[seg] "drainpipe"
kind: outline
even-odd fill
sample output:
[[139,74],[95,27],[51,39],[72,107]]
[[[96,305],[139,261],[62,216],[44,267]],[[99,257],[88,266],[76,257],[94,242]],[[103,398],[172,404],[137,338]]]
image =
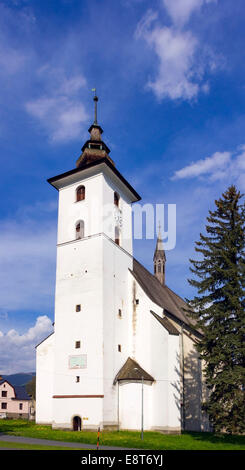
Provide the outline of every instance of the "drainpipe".
[[142,405],[141,416],[141,440],[143,440],[144,426],[144,388],[143,375],[141,380],[142,390],[142,400],[141,407]]
[[182,365],[181,363],[182,371],[182,427],[184,431],[185,429],[185,392],[184,388],[185,384],[184,369],[184,343],[183,332],[184,326],[182,322],[181,327],[181,355]]
[[119,418],[120,420],[119,407],[119,379],[118,382],[118,397],[117,410],[118,426],[118,432],[120,429],[120,422]]

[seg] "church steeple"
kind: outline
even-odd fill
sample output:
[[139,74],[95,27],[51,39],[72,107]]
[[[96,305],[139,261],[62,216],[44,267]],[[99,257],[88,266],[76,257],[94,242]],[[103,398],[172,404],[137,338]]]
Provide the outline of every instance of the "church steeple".
[[103,130],[99,124],[98,126],[97,117],[97,109],[98,97],[96,94],[96,89],[92,89],[95,93],[93,100],[94,102],[94,121],[88,130],[90,134],[90,139],[86,141],[82,148],[82,153],[75,163],[77,167],[83,166],[94,161],[103,158],[107,158],[114,165],[113,160],[109,156],[110,150],[107,146],[102,140],[101,136],[103,132]]
[[162,285],[165,285],[165,269],[166,257],[163,245],[163,241],[161,233],[161,227],[159,223],[159,231],[155,250],[153,259],[154,263],[154,274],[159,281],[160,281]]

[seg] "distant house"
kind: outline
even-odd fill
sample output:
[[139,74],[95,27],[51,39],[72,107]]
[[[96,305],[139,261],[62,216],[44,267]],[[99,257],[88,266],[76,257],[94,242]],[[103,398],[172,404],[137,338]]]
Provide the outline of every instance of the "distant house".
[[31,412],[31,405],[32,401],[30,397],[23,386],[15,386],[11,385],[8,381],[0,377],[0,418],[22,418],[29,419]]

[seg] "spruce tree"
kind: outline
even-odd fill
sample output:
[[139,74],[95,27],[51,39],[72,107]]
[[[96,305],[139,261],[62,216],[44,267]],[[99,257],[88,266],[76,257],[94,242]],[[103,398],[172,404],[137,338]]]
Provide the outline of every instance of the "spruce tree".
[[197,321],[197,327],[201,329],[203,335],[197,347],[199,353],[205,364],[205,380],[209,390],[209,396],[203,407],[207,412],[214,430],[218,432],[245,433],[245,403],[244,399],[245,381],[245,252],[245,207],[243,202],[243,196],[232,184],[219,200],[215,201],[215,210],[210,212],[207,218],[206,235],[200,234],[200,241],[196,242],[195,250],[199,255],[199,260],[190,260],[192,266],[190,269],[195,277],[188,282],[197,289],[197,294],[189,304],[191,308],[189,314]]

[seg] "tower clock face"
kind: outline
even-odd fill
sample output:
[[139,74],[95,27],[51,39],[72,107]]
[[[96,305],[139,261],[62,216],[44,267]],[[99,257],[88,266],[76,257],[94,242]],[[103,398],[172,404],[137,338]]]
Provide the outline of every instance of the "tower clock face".
[[114,212],[114,218],[117,225],[121,228],[123,224],[122,214],[120,209],[115,209]]

